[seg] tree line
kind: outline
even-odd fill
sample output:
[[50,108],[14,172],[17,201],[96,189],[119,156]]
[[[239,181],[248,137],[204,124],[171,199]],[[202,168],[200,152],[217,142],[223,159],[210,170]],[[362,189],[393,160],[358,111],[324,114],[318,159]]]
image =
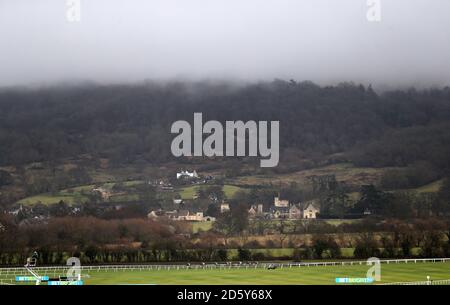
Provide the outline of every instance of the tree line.
[[205,120],[257,120],[280,120],[281,169],[286,164],[300,166],[306,157],[317,163],[333,153],[347,153],[337,158],[351,161],[364,166],[404,166],[418,162],[428,162],[439,174],[449,169],[450,141],[450,88],[419,90],[398,90],[378,94],[370,87],[349,83],[322,87],[310,82],[276,81],[237,86],[224,83],[184,83],[178,82],[162,84],[149,83],[131,86],[118,85],[104,86],[53,87],[36,89],[1,89],[0,97],[0,164],[5,165],[51,160],[89,154],[95,157],[108,157],[115,165],[143,160],[154,163],[170,161],[173,157],[170,152],[170,125],[177,120],[192,121],[194,112],[202,112]]

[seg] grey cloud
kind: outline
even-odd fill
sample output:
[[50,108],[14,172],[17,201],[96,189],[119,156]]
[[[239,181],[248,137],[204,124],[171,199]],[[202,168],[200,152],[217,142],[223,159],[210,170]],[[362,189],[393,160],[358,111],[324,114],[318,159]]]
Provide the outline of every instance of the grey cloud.
[[145,1],[81,0],[81,23],[67,22],[65,0],[0,0],[0,86],[40,83],[48,83],[79,79],[86,79],[101,82],[131,82],[147,79],[165,79],[182,78],[199,79],[208,78],[252,80],[264,80],[276,78],[310,80],[324,84],[345,80],[382,85],[450,85],[450,0],[382,0],[381,22],[368,22],[366,18],[366,0],[156,0]]

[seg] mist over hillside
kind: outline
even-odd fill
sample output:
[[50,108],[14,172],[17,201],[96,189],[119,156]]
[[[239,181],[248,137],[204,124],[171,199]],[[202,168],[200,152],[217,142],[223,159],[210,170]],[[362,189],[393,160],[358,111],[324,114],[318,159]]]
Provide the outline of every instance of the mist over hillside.
[[135,82],[144,79],[157,79],[168,80],[176,78],[194,80],[209,78],[236,79],[241,81],[270,80],[276,77],[286,79],[308,79],[322,85],[328,85],[344,80],[350,80],[379,88],[392,88],[398,86],[428,87],[433,85],[444,86],[450,84],[450,46],[449,19],[450,3],[446,0],[408,0],[382,1],[379,22],[372,22],[367,18],[374,1],[354,0],[339,1],[331,0],[264,0],[233,0],[221,1],[199,0],[136,0],[129,2],[114,0],[99,0],[79,1],[80,20],[74,22],[66,16],[73,11],[67,1],[43,0],[39,1],[0,1],[0,44],[2,52],[1,61],[0,86],[43,84],[84,79],[105,83]]

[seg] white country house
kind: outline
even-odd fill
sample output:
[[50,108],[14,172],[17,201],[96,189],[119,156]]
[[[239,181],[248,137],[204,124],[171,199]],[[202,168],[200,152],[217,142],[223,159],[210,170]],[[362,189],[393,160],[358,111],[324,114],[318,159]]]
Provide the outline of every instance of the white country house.
[[191,179],[195,178],[199,178],[199,177],[196,171],[190,172],[186,170],[187,171],[182,171],[177,173],[176,175],[177,179],[186,178],[191,178]]

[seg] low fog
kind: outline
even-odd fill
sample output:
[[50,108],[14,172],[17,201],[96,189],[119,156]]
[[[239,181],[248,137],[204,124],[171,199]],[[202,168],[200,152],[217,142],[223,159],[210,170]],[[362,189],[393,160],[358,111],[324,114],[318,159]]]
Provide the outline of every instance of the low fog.
[[86,80],[102,83],[135,82],[146,80],[188,79],[193,80],[211,79],[251,81],[280,79],[310,80],[322,84],[351,81],[379,86],[441,86],[450,84],[450,0],[381,0],[381,21],[372,23],[366,18],[368,8],[366,0],[141,0],[127,1],[105,0],[81,0],[81,20],[77,22],[67,18],[68,8],[67,2],[62,0],[0,0],[0,86],[37,85]]

